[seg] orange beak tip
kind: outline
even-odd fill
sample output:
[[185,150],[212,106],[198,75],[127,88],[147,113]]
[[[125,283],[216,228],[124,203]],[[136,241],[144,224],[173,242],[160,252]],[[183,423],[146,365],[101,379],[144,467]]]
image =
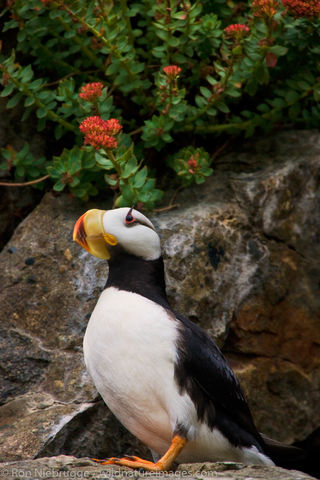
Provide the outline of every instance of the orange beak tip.
[[84,248],[87,248],[86,235],[84,223],[84,218],[86,214],[85,212],[76,222],[73,231],[73,241],[77,242],[78,244]]

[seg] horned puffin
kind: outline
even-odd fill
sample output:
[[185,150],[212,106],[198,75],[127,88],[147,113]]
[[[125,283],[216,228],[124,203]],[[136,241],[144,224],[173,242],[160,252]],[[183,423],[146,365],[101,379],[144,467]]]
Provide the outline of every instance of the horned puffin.
[[154,463],[135,456],[114,457],[104,460],[103,464],[113,464],[152,471],[169,470],[174,462],[181,463],[212,461],[235,461],[247,464],[281,465],[287,468],[299,468],[299,460],[304,458],[304,450],[292,447],[283,446],[262,436],[256,429],[247,403],[236,377],[215,342],[197,325],[171,308],[166,297],[163,260],[161,254],[160,239],[151,221],[144,215],[135,209],[127,207],[108,210],[91,209],[80,217],[74,226],[73,239],[90,253],[109,262],[109,273],[106,285],[89,320],[84,339],[84,356],[86,367],[95,385],[108,407],[125,427],[151,449],[154,454]]

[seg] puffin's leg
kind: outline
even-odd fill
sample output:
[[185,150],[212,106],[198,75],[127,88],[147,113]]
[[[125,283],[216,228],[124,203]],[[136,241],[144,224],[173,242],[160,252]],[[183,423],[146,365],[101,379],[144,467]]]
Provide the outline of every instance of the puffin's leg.
[[134,468],[142,468],[146,470],[153,471],[162,471],[170,469],[170,468],[175,460],[186,444],[187,442],[186,438],[181,437],[177,435],[173,437],[173,438],[170,446],[166,453],[155,463],[145,460],[135,456],[128,456],[121,458],[117,458],[113,457],[108,459],[104,461],[98,461],[103,465],[112,464]]

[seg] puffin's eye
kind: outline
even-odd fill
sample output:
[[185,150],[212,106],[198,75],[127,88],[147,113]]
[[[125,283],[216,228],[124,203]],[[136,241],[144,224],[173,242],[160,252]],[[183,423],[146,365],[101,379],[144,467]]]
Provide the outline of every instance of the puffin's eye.
[[125,222],[127,224],[131,224],[135,222],[136,220],[133,216],[128,214],[126,217]]
[[136,221],[136,219],[132,216],[132,212],[133,208],[131,208],[128,213],[125,219],[125,221],[126,225],[130,225],[135,223]]

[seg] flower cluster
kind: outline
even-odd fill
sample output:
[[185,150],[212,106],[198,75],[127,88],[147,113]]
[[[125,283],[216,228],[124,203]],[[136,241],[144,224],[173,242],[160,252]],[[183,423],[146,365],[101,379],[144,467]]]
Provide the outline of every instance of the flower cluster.
[[297,17],[307,17],[311,18],[320,15],[320,0],[282,0],[283,5],[287,8],[290,13]]
[[122,128],[122,127],[117,119],[113,119],[105,120],[98,116],[90,116],[85,119],[80,125],[80,131],[85,135],[84,142],[86,144],[92,145],[97,150],[101,148],[106,149],[113,149],[117,147],[117,140],[113,137],[118,134]]
[[89,83],[83,86],[82,86],[80,91],[79,96],[85,100],[94,103],[102,94],[103,84],[100,82],[92,82],[94,83]]
[[172,96],[178,96],[178,77],[182,69],[176,65],[169,65],[162,68],[166,76],[160,75],[159,94],[160,102],[166,104],[164,108],[161,113],[167,115],[170,109]]
[[277,9],[279,5],[279,4],[277,0],[253,0],[252,5],[252,7],[254,11],[254,16],[259,17],[266,17],[271,18],[277,13]]
[[176,65],[170,65],[163,67],[164,74],[165,73],[169,78],[173,79],[177,78],[179,74],[181,71],[181,67],[180,67]]
[[241,38],[249,33],[250,29],[247,25],[243,24],[231,24],[224,29],[225,34],[230,37],[237,38],[237,39]]

